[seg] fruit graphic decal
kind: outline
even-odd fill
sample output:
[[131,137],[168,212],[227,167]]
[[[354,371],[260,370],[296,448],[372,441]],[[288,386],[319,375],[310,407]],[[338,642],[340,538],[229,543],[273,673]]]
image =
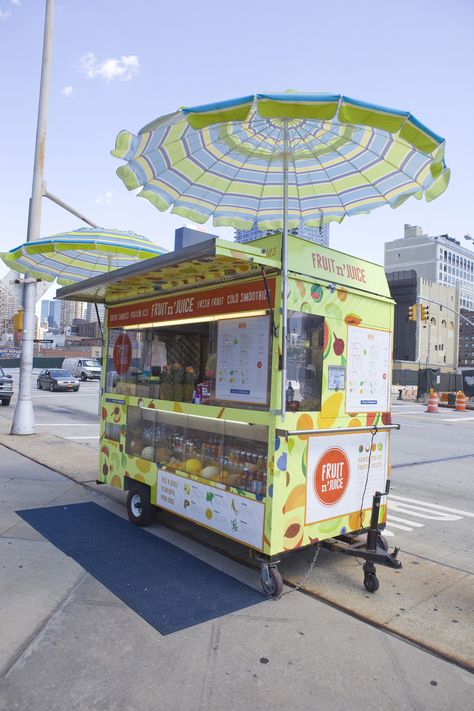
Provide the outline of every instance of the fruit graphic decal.
[[335,355],[340,356],[344,351],[345,346],[344,341],[340,338],[337,337],[335,333],[334,334],[334,339],[333,348]]
[[316,284],[311,287],[311,291],[310,291],[312,299],[316,302],[320,302],[322,300],[323,296],[323,290],[321,286]]

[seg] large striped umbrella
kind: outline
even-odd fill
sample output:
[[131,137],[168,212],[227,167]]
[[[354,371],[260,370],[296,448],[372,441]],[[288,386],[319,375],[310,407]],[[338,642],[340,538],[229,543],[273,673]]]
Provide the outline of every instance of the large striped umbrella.
[[316,227],[332,221],[341,222],[346,216],[367,212],[386,204],[396,208],[411,196],[432,200],[445,190],[449,180],[449,172],[444,163],[444,141],[406,111],[399,111],[331,94],[282,93],[252,95],[224,102],[183,109],[158,119],[141,129],[136,136],[124,130],[118,134],[113,155],[128,162],[116,171],[129,190],[140,188],[139,196],[147,198],[161,211],[171,207],[173,212],[202,224],[212,216],[214,225],[226,225],[248,230],[255,221],[261,230],[282,228],[284,220],[284,182],[288,181],[287,215],[289,228],[297,227],[301,219],[306,225]]
[[81,228],[38,240],[27,242],[4,253],[0,253],[0,257],[6,265],[14,271],[27,272],[33,277],[49,281],[57,280],[59,284],[66,285],[134,263],[139,260],[154,257],[167,251],[144,237],[131,232],[98,228]]
[[255,222],[260,230],[282,228],[282,372],[281,415],[285,414],[287,288],[287,233],[302,222],[311,227],[319,227],[332,221],[340,222],[347,216],[368,212],[385,204],[396,208],[411,196],[433,200],[447,188],[450,173],[444,162],[444,141],[406,111],[395,110],[333,94],[305,94],[287,92],[275,94],[256,94],[218,103],[184,108],[158,119],[141,129],[137,136],[125,130],[118,134],[113,155],[126,161],[116,172],[129,190],[140,188],[139,196],[147,198],[162,211],[172,206],[173,212],[200,223],[212,218],[215,226],[226,225],[248,230]]

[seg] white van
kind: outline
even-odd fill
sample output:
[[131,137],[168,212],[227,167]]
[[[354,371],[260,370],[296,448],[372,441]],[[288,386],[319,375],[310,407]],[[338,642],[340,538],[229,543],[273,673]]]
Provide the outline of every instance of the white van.
[[90,379],[100,379],[101,373],[101,366],[98,360],[88,358],[67,358],[63,360],[62,368],[69,371],[73,375],[79,378],[83,381]]

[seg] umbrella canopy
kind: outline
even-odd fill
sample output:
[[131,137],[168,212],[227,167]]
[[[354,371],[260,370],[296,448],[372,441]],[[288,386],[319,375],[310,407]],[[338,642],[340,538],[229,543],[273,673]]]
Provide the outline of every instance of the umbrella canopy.
[[[186,108],[160,118],[141,129],[137,136],[125,130],[118,134],[113,155],[126,161],[116,172],[129,190],[142,188],[138,196],[148,198],[160,211],[171,207],[173,212],[202,224],[212,216],[215,226],[226,225],[248,230],[255,221],[261,230],[297,227],[301,220],[308,226],[319,227],[331,221],[341,222],[346,216],[368,212],[382,205],[398,206],[411,196],[433,200],[447,188],[450,173],[444,162],[444,141],[409,113],[359,101],[335,94],[302,94],[290,92],[278,94],[257,94],[218,103]],[[285,181],[287,181],[287,210],[284,204]]]
[[68,285],[136,262],[163,254],[167,251],[144,237],[131,232],[98,228],[78,228],[80,229],[25,243],[5,253],[0,253],[0,257],[7,266],[14,271],[27,272],[34,277],[49,281],[57,280],[60,285]]

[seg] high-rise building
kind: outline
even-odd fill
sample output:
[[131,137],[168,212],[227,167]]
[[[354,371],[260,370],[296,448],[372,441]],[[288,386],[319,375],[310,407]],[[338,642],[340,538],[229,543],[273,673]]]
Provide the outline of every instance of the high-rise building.
[[[329,246],[329,225],[325,225],[321,228],[308,227],[301,220],[299,226],[289,230],[289,233],[299,237],[325,246]],[[237,242],[243,243],[259,239],[275,232],[273,231],[263,231],[258,228],[256,220],[249,230],[235,230],[235,238]]]
[[13,316],[22,306],[12,293],[4,284],[0,283],[0,335],[4,333],[12,333],[13,329]]
[[84,316],[84,320],[90,323],[98,322],[97,313],[98,311],[100,323],[103,324],[105,316],[105,304],[97,304],[97,311],[94,303],[87,303],[85,307]]
[[84,305],[83,302],[65,301],[61,302],[60,330],[61,333],[64,333],[67,328],[71,327],[74,319],[82,319],[83,309]]
[[460,296],[460,307],[469,310],[474,310],[474,252],[462,246],[460,242],[446,234],[435,236],[424,235],[421,227],[405,224],[404,231],[404,237],[385,243],[384,265],[386,273],[414,269],[418,276],[435,283],[459,288]]

